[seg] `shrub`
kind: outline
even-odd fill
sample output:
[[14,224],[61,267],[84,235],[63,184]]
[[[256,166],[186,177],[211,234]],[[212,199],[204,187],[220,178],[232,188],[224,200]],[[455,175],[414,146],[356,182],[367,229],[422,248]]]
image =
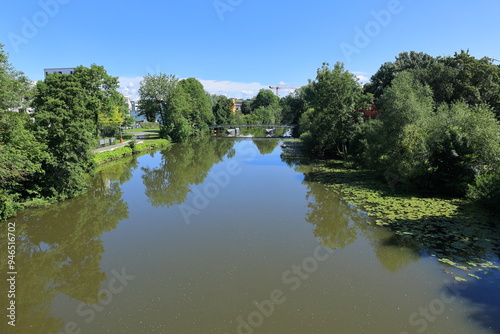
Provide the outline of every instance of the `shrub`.
[[486,173],[476,177],[474,185],[469,185],[467,195],[468,198],[485,206],[495,210],[500,211],[500,172],[496,172]]
[[500,165],[500,126],[496,120],[493,111],[489,108],[484,106],[476,107],[471,107],[462,102],[449,106],[443,105],[438,110],[437,114],[429,120],[427,127],[428,134],[427,145],[429,150],[428,154],[429,174],[423,176],[428,177],[435,190],[445,194],[462,196],[466,194],[468,185],[473,183],[477,175]]
[[137,148],[136,149],[137,143],[137,141],[135,137],[129,142],[130,143],[126,146],[128,147],[133,151],[131,152],[136,152]]

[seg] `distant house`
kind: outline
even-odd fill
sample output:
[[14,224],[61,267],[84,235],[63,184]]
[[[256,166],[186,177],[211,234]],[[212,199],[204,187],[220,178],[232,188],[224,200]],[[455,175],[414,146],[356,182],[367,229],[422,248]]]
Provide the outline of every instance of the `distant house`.
[[241,106],[243,102],[243,100],[239,99],[232,98],[233,104],[233,111],[232,109],[233,114],[236,114],[237,111],[241,111]]
[[75,68],[46,68],[48,69],[44,69],[45,77],[47,77],[47,75],[56,73],[59,74],[73,74],[75,70]]

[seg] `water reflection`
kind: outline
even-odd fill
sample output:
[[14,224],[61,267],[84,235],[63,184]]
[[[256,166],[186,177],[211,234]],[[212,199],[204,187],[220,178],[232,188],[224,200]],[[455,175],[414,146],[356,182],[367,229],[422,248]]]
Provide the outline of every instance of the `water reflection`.
[[355,241],[358,236],[358,232],[360,228],[359,220],[366,220],[366,218],[355,212],[345,203],[340,200],[339,195],[331,191],[325,190],[323,185],[316,183],[308,183],[308,192],[306,197],[309,203],[308,205],[309,211],[306,218],[307,221],[315,226],[314,234],[323,246],[333,249],[340,248],[344,248]]
[[[395,221],[389,226],[382,228],[367,225],[367,218],[358,220],[359,211],[352,207],[354,214],[349,212],[350,207],[336,197],[335,192],[326,190],[329,185],[323,181],[329,178],[323,178],[321,183],[315,181],[318,171],[296,152],[281,155],[282,160],[297,171],[303,173],[309,189],[308,195],[310,212],[307,220],[315,226],[314,234],[324,246],[332,248],[344,248],[355,241],[361,235],[368,241],[381,265],[390,272],[396,272],[418,261],[422,258],[431,256],[440,259],[444,273],[449,274],[452,282],[465,281],[459,293],[454,293],[455,297],[468,302],[474,309],[468,315],[484,327],[500,333],[500,322],[496,316],[500,308],[498,302],[500,295],[500,277],[498,271],[500,264],[500,230],[493,223],[495,219],[484,215],[482,211],[469,206],[460,207],[454,217],[429,216],[422,219]],[[347,216],[348,220],[334,219],[335,215]],[[363,187],[370,189],[370,183],[365,183]],[[443,291],[452,290],[448,286]]]
[[[88,192],[80,197],[43,208],[24,211],[17,217],[8,222],[16,222],[17,245],[16,260],[18,264],[17,289],[16,293],[17,317],[16,333],[54,333],[64,325],[62,320],[50,316],[52,301],[57,294],[64,294],[70,298],[87,303],[94,303],[98,301],[98,292],[102,282],[106,279],[106,275],[101,269],[99,264],[104,250],[101,234],[116,228],[119,221],[128,218],[128,206],[122,199],[121,185],[130,179],[132,170],[137,164],[135,160],[130,160],[128,164],[118,164],[97,175],[93,180]],[[2,256],[0,266],[4,268],[8,268]],[[7,237],[2,237],[2,250],[7,248],[4,241]],[[6,295],[5,285],[2,283],[2,296]],[[1,298],[4,309],[6,298]]]
[[313,233],[315,237],[319,239],[320,244],[331,249],[345,248],[356,241],[360,236],[368,240],[378,260],[383,267],[393,272],[397,271],[414,262],[418,261],[419,257],[415,248],[411,248],[396,242],[392,233],[381,228],[370,226],[367,222],[367,216],[362,212],[355,209],[342,200],[340,195],[335,192],[328,189],[323,185],[319,183],[307,181],[307,177],[305,183],[308,187],[308,192],[306,197],[309,203],[308,206],[309,210],[305,220],[315,226]]
[[278,145],[278,141],[274,140],[262,139],[253,139],[252,141],[258,149],[261,155],[265,155],[273,153],[273,152]]
[[174,205],[183,203],[189,194],[191,185],[197,185],[203,183],[209,172],[214,165],[220,162],[226,157],[230,158],[235,155],[234,146],[234,141],[230,140],[218,139],[194,138],[184,143],[174,145],[162,152],[161,162],[159,166],[151,167],[141,167],[144,173],[142,177],[146,190],[146,194],[151,205],[157,207],[164,206],[168,207]]

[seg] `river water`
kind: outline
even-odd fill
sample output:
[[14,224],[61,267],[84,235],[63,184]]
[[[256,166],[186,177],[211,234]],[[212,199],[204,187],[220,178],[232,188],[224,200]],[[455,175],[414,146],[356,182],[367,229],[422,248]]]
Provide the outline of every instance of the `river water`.
[[[180,333],[201,334],[266,333],[270,334],[307,333],[498,333],[498,287],[456,281],[446,272],[450,269],[430,256],[393,242],[393,234],[386,229],[368,224],[369,218],[319,183],[306,181],[307,166],[287,164],[280,157],[282,150],[279,139],[253,140],[204,138],[173,146],[169,149],[111,163],[95,177],[86,195],[41,209],[26,210],[10,221],[16,224],[17,245],[16,327],[2,325],[2,333]],[[6,298],[2,298],[2,310],[7,308]],[[2,284],[2,297],[8,294]],[[3,256],[2,269],[7,266]]]

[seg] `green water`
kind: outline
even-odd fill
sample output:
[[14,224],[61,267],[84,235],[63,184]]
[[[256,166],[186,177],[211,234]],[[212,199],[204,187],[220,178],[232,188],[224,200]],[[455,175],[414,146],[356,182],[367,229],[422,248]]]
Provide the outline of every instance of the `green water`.
[[[168,149],[110,165],[96,176],[87,194],[46,208],[27,210],[8,222],[16,224],[16,327],[7,326],[8,319],[3,315],[1,333],[246,333],[288,334],[296,333],[493,333],[497,330],[498,300],[479,283],[458,283],[444,271],[449,268],[434,259],[411,248],[392,242],[393,236],[388,230],[367,224],[367,215],[344,203],[338,195],[317,183],[305,181],[306,166],[288,166],[280,157],[281,149],[279,140],[246,140],[209,138],[172,146]],[[3,311],[8,307],[6,286],[2,285],[1,297]],[[2,255],[6,253],[6,226],[2,232]],[[0,266],[7,269],[6,256],[1,256]]]

